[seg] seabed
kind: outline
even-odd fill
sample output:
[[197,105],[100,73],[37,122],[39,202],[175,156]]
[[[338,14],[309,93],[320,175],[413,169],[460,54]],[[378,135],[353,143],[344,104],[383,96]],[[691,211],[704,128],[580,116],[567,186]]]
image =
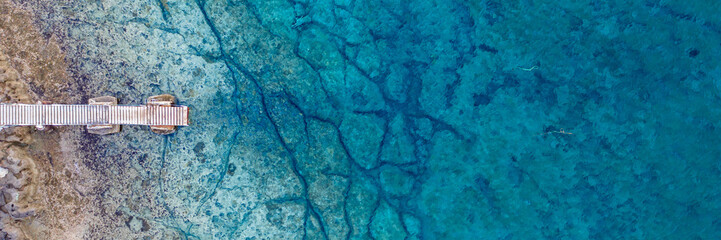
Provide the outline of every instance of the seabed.
[[0,0],[0,103],[31,104],[41,101],[84,104],[97,96],[114,96],[124,105],[144,105],[147,97],[168,93],[190,109],[190,124],[164,136],[152,133],[147,127],[129,126],[111,135],[90,135],[84,127],[53,126],[41,131],[31,127],[0,128],[0,239],[721,239],[721,129],[714,126],[721,123],[721,1],[560,1],[308,0],[186,1],[104,0],[98,1]]

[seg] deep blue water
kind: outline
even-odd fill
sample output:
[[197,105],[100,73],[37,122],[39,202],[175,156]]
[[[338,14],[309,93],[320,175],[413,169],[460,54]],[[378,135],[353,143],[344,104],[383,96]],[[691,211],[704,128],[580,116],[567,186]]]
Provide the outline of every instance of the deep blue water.
[[[115,138],[92,140],[110,151],[96,156],[100,161],[116,152],[126,152],[118,169],[138,167],[140,177],[121,171],[99,171],[119,194],[102,207],[119,214],[104,219],[121,223],[98,225],[94,238],[120,233],[128,238],[183,239],[721,239],[721,153],[721,89],[721,3],[713,1],[434,1],[430,0],[240,1],[159,1],[65,3],[62,8],[45,2],[33,3],[41,30],[63,32],[60,37],[72,75],[86,77],[83,89],[90,95],[112,94],[129,100],[169,92],[192,109],[193,125],[164,138],[129,128]],[[141,221],[149,226],[139,231],[122,222]]]

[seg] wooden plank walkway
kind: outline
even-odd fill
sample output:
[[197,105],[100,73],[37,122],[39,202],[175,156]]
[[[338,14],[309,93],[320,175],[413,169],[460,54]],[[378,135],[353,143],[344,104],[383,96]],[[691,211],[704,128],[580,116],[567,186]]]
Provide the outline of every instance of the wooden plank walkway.
[[189,123],[188,118],[189,112],[187,106],[129,106],[107,105],[76,105],[54,104],[0,104],[0,126],[13,126],[78,125],[141,125],[188,126]]

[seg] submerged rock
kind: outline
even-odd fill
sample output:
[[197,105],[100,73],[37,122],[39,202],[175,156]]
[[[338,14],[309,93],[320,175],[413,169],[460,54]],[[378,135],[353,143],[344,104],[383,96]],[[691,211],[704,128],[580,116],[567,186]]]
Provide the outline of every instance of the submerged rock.
[[380,183],[384,190],[392,195],[396,196],[400,196],[407,195],[412,191],[413,185],[415,181],[414,177],[410,174],[401,170],[397,167],[393,166],[382,166],[380,174]]
[[[0,185],[2,185],[0,192],[0,236],[9,239],[22,239],[30,237],[35,233],[22,231],[27,227],[22,221],[35,215],[38,210],[37,197],[37,189],[40,176],[34,159],[28,155],[28,146],[33,140],[28,129],[16,128],[0,129]],[[0,46],[0,102],[30,103],[32,94],[25,83],[19,79],[19,74],[11,64],[3,46]],[[4,7],[0,4],[0,10]]]
[[375,211],[371,225],[371,235],[376,239],[405,239],[407,235],[400,218],[400,215],[391,207],[387,203],[383,201],[380,205]]
[[379,201],[378,191],[373,185],[368,183],[367,179],[360,178],[352,182],[346,201],[346,209],[351,227],[351,239],[366,239],[371,237],[368,227],[372,219],[374,209],[378,207]]
[[377,167],[379,163],[378,158],[381,142],[385,132],[383,119],[377,117],[371,114],[347,114],[339,128],[343,142],[353,160],[362,167],[368,169]]
[[[10,145],[0,145],[0,169],[7,169],[4,215],[21,220],[5,224],[39,230],[37,238],[84,239],[122,238],[137,239],[551,239],[563,238],[720,239],[718,173],[721,116],[716,105],[721,84],[719,22],[714,1],[610,4],[600,2],[569,4],[525,4],[514,1],[352,1],[348,0],[250,1],[18,1],[0,0],[0,101],[31,102],[45,100],[82,103],[92,96],[112,95],[129,104],[166,91],[191,108],[193,125],[163,138],[129,125],[118,135],[90,136],[79,129],[59,128],[37,133],[27,128],[0,130],[0,136]],[[41,182],[29,202],[30,182]],[[16,237],[15,231],[0,238]]]

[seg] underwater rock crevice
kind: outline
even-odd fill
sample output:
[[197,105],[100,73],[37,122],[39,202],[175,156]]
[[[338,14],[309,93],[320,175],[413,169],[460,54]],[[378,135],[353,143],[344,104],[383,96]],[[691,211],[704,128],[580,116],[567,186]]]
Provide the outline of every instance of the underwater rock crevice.
[[[342,196],[344,200],[339,202],[342,209],[342,218],[348,231],[345,232],[346,229],[337,229],[337,222],[334,222],[332,226],[326,226],[326,227],[335,229],[335,231],[342,230],[339,236],[337,231],[333,235],[329,235],[329,238],[338,238],[345,234],[346,238],[352,234],[352,228],[346,207],[349,192],[352,184],[352,180],[350,174],[338,169],[332,170],[333,167],[327,166],[326,168],[318,169],[309,169],[309,172],[302,173],[309,176],[309,181],[317,183],[327,177],[337,177],[344,180],[343,189],[340,196]],[[306,146],[302,149],[294,149],[294,154],[299,154],[303,155],[308,154],[308,147],[312,148],[314,146],[311,145],[313,141],[318,141],[317,139],[311,140],[311,136],[308,130],[309,120],[316,121],[322,125],[329,126],[335,138],[339,137],[335,124],[325,121],[319,121],[319,119],[313,117],[300,108],[298,106],[294,99],[286,94],[280,96],[301,115],[305,125],[303,130],[306,134],[304,137],[306,143],[299,143]],[[334,208],[329,209],[327,204],[319,203],[320,207],[325,206],[326,210],[320,212],[323,214],[335,214],[333,210]],[[323,141],[324,145],[328,146],[328,148],[334,148],[335,144],[333,143]],[[319,219],[322,225],[327,225],[323,219]],[[324,191],[337,191],[337,188],[333,188],[333,190],[327,189]],[[309,199],[312,201],[320,201],[320,199]],[[343,157],[349,157],[344,152]],[[316,192],[324,190],[315,189]],[[317,130],[317,123],[314,129]],[[319,134],[315,130],[314,134]],[[322,174],[319,177],[318,173]]]
[[[280,132],[276,122],[270,114],[266,106],[265,98],[262,94],[261,86],[256,83],[254,84],[260,91],[264,115],[271,123],[274,132],[274,136],[288,154],[288,156],[291,160],[291,168],[293,172],[300,180],[303,188],[302,196],[306,203],[306,215],[308,212],[319,221],[322,234],[325,239],[329,239],[326,229],[326,225],[318,209],[313,204],[310,198],[309,199],[308,181],[298,168],[298,160],[295,154],[296,152],[290,148],[283,138]],[[302,109],[296,109],[302,113],[306,132],[307,134],[307,124],[306,115]],[[281,97],[289,102],[292,102],[285,96]],[[290,106],[297,107],[296,103],[292,103]],[[306,134],[306,138],[310,137]]]
[[350,217],[348,213],[348,202],[350,195],[350,191],[353,183],[353,179],[349,177],[345,177],[349,180],[347,184],[346,189],[343,193],[343,215],[348,231],[346,235],[345,239],[348,240],[353,236],[353,228]]
[[[375,217],[376,217],[377,213],[380,208],[382,204],[383,199],[382,201],[380,198],[375,201],[374,206],[372,211],[370,211],[370,217],[366,226],[367,236],[372,239],[375,240],[377,239],[371,234],[373,229],[372,225],[373,225]],[[380,188],[376,188],[379,189],[380,191]]]
[[[320,85],[320,90],[324,93],[324,97],[327,99],[331,99],[331,95],[327,89],[327,87],[320,74],[320,72],[318,68],[312,64],[311,63],[308,59],[302,56],[299,52],[301,42],[299,40],[293,47],[292,51],[294,56],[299,59],[304,63],[311,69]],[[297,108],[301,109],[299,105],[294,103]],[[293,95],[287,94],[291,97]],[[300,31],[297,32],[300,34]]]
[[261,98],[261,103],[264,115],[267,120],[271,122],[272,130],[275,136],[275,138],[281,145],[285,152],[287,152],[289,157],[291,161],[291,167],[294,173],[299,179],[303,187],[303,191],[302,193],[303,197],[306,201],[306,207],[311,214],[320,222],[320,226],[322,234],[325,239],[329,239],[328,234],[326,229],[326,225],[322,217],[317,209],[313,204],[308,197],[308,183],[305,176],[302,175],[298,169],[298,161],[284,140],[278,129],[277,123],[273,119],[269,114],[269,113],[265,96],[263,93],[263,89],[258,82],[254,79],[246,69],[246,74],[250,76],[249,79],[254,83],[255,87],[259,90],[259,94]]
[[[196,0],[196,3],[206,22],[218,43],[220,54],[219,58],[222,59],[230,71],[230,77],[233,82],[233,88],[234,86],[233,94],[237,96],[239,82],[229,61],[233,61],[226,54],[223,45],[222,39],[218,31],[212,22],[204,8],[204,1],[200,0]],[[222,164],[223,168],[217,180],[215,185],[208,195],[203,199],[196,211],[196,213],[200,211],[205,202],[214,196],[226,175],[229,167],[231,151],[236,147],[240,131],[236,130],[232,135],[231,140],[231,144],[226,153]],[[235,108],[235,116],[242,122],[242,116],[240,109],[241,103],[240,104],[237,99],[234,100]]]
[[[378,198],[376,202],[377,206],[375,207],[376,211],[380,205],[380,201],[384,201],[388,203],[390,207],[395,209],[399,213],[403,212],[408,211],[400,208],[390,203],[393,202],[383,189],[380,182],[377,178],[377,171],[385,164],[369,169],[367,169],[356,162],[350,154],[348,148],[342,139],[341,132],[338,126],[334,125],[332,122],[313,116],[309,116],[309,118],[322,122],[329,124],[334,127],[338,135],[339,142],[346,155],[351,161],[352,165],[351,167],[352,171],[358,172],[358,176],[349,178],[349,182],[352,182],[351,178],[363,178],[367,180],[372,185],[377,189]],[[372,231],[371,230],[372,217],[371,217],[367,226],[368,232]],[[375,209],[371,215],[371,216],[375,215]],[[348,236],[351,236],[352,231]],[[350,189],[350,186],[347,188]],[[351,230],[354,228],[350,228]]]
[[[230,161],[231,155],[233,151],[236,147],[239,140],[238,139],[241,132],[237,130],[231,134],[229,147],[223,155],[221,164],[222,168],[217,179],[214,182],[213,187],[210,191],[200,202],[199,206],[197,207],[196,214],[200,212],[207,201],[212,198],[216,194],[227,174],[230,166]],[[240,114],[236,114],[239,119],[242,119]]]
[[[409,117],[413,117],[417,118],[422,117],[429,119],[434,123],[434,131],[448,130],[458,137],[468,138],[469,137],[459,131],[452,125],[438,118],[427,113],[421,108],[420,99],[419,99],[422,88],[421,84],[417,81],[409,81],[411,82],[405,93],[406,97],[409,101],[401,104],[388,95],[387,86],[381,82],[373,80],[378,78],[382,79],[387,77],[389,73],[383,71],[377,76],[373,77],[359,66],[356,59],[351,59],[343,49],[346,46],[352,46],[342,36],[338,35],[328,27],[321,24],[313,24],[324,32],[335,38],[335,40],[340,41],[339,54],[343,58],[343,62],[357,69],[363,77],[373,83],[380,91],[383,102],[388,109],[383,109],[367,111],[362,111],[354,110],[353,113],[372,113],[382,118],[387,122],[390,121],[389,113],[400,113]],[[296,44],[295,51],[295,56],[303,60],[317,73],[324,91],[327,96],[331,96],[325,88],[325,80],[319,75],[319,70],[297,52],[299,48]],[[451,89],[451,94],[455,91],[455,87],[460,82],[460,78],[457,73],[454,73],[456,77],[455,83],[448,85],[453,87]],[[446,98],[447,104],[450,104],[451,98]]]
[[163,19],[165,22],[169,22],[169,18],[171,17],[170,11],[170,7],[167,1],[168,0],[157,0],[158,4],[162,14]]
[[[398,214],[407,213],[411,213],[416,216],[419,212],[414,208],[408,208],[407,204],[400,204],[393,198],[399,198],[387,195],[382,187],[377,177],[378,171],[385,166],[394,166],[403,169],[407,167],[422,168],[418,165],[422,163],[417,161],[406,163],[381,162],[378,166],[368,169],[360,165],[351,155],[347,145],[343,139],[339,125],[330,120],[326,119],[306,113],[302,109],[295,107],[300,111],[303,118],[306,118],[325,123],[333,127],[338,139],[340,145],[344,152],[344,155],[349,158],[352,165],[351,169],[359,175],[368,180],[371,185],[378,190],[378,195],[379,199],[375,202],[383,201],[387,202]],[[389,111],[382,111],[355,112],[362,114],[368,114],[380,116],[384,119],[389,119]],[[402,170],[413,177],[414,181],[418,181],[420,174]],[[388,126],[389,122],[385,120],[384,127],[385,125],[384,136],[388,135]],[[413,192],[418,192],[420,184],[412,184]],[[347,219],[351,231],[347,237],[353,236],[353,229],[349,219]],[[288,100],[292,105],[297,106],[297,105],[291,96]],[[410,197],[402,197],[400,202],[408,201]],[[349,174],[348,179],[352,184],[354,177]],[[379,157],[382,146],[379,149],[376,157]],[[370,221],[366,227],[370,232]],[[347,199],[348,195],[346,195],[344,205],[347,204]],[[347,205],[343,212],[347,215]],[[350,191],[350,186],[345,193],[346,194]],[[325,175],[329,172],[323,172]]]
[[[718,182],[718,170],[702,167],[714,165],[719,133],[713,125],[720,113],[708,104],[718,97],[717,62],[710,53],[719,53],[718,20],[706,4],[642,3],[620,8],[613,4],[538,4],[531,6],[511,1],[371,1],[341,0],[313,3],[306,1],[172,1],[168,6],[164,0],[94,2],[16,1],[41,14],[47,39],[59,37],[70,51],[71,71],[81,86],[68,91],[72,102],[83,102],[96,93],[112,93],[124,98],[169,90],[190,101],[201,120],[165,141],[161,158],[156,138],[138,138],[144,134],[126,130],[122,136],[84,137],[76,145],[92,145],[62,152],[89,152],[75,161],[85,171],[69,169],[68,179],[89,179],[94,182],[61,190],[58,199],[80,197],[89,201],[74,203],[91,209],[76,215],[89,217],[75,230],[56,218],[40,219],[68,231],[88,231],[79,238],[243,239],[376,239],[559,238],[681,238],[718,239],[717,195],[713,183]],[[138,233],[137,217],[133,236],[122,223],[129,216],[105,216],[121,206],[142,214],[156,225],[148,232]],[[127,148],[127,155],[147,153],[152,159],[125,173],[130,158],[112,155]],[[39,86],[53,77],[28,81],[34,91],[53,100],[66,100]],[[190,151],[198,139],[208,145],[202,159]],[[556,131],[555,126],[573,130],[574,135],[537,134]],[[517,65],[542,63],[543,69],[518,70]],[[165,177],[162,200],[158,195],[157,175]],[[80,131],[62,131],[62,137],[78,138]],[[508,156],[519,152],[532,156],[509,161]],[[51,167],[64,166],[63,159],[53,157]],[[110,207],[95,210],[100,201]],[[135,41],[132,30],[145,39]],[[631,10],[657,10],[651,14]],[[675,158],[684,158],[681,168]]]
[[255,21],[259,23],[267,33],[274,37],[278,39],[283,39],[285,38],[281,36],[272,31],[269,31],[270,27],[266,26],[266,24],[260,16],[258,8],[250,1],[246,0],[241,0],[243,3],[247,8],[248,9],[255,20]]
[[147,18],[139,17],[136,17],[122,21],[112,22],[120,26],[124,26],[130,23],[136,23],[141,24],[146,27],[150,29],[153,29],[180,36],[184,38],[184,35],[180,33],[180,30],[176,28],[164,26],[165,24],[160,25],[156,24],[154,24],[149,20]]
[[[164,226],[169,228],[174,229],[184,236],[186,240],[190,236],[198,237],[193,235],[190,231],[190,228],[192,228],[192,223],[187,229],[183,229],[178,222],[179,218],[175,216],[175,211],[168,205],[166,197],[164,183],[163,179],[165,174],[165,166],[167,154],[169,149],[171,145],[170,138],[172,136],[164,136],[163,143],[163,147],[161,152],[160,161],[160,176],[158,177],[159,195],[160,201],[168,215],[168,219],[154,219],[152,220]],[[169,224],[168,221],[173,221]]]
[[[338,125],[329,120],[303,112],[303,109],[298,109],[302,114],[303,118],[311,119],[331,126],[336,134],[336,136],[343,151],[344,155],[348,158],[351,165],[351,171],[355,171],[359,172],[362,177],[370,180],[372,185],[380,192],[381,188],[378,181],[371,172],[380,167],[376,167],[372,169],[366,169],[354,160],[349,151],[347,145],[343,141],[340,129]],[[349,193],[351,186],[354,181],[351,179],[359,177],[354,177],[342,175],[338,175],[342,177],[347,177],[348,183],[345,191],[344,192],[344,199],[343,206],[346,206],[343,209],[346,223],[349,228],[349,232],[347,234],[347,238],[350,238],[353,234],[353,228],[351,224],[351,220],[348,216],[348,211],[347,207]],[[287,100],[290,102],[293,102],[292,98]],[[370,220],[367,228],[370,229]]]
[[[309,200],[308,195],[308,184],[304,176],[302,176],[298,170],[297,161],[280,134],[277,125],[270,116],[266,104],[266,98],[262,87],[251,73],[246,69],[242,67],[239,63],[235,62],[233,58],[229,57],[223,45],[224,45],[221,35],[205,9],[205,2],[201,0],[196,0],[196,3],[204,18],[206,23],[211,29],[219,45],[221,57],[230,70],[235,69],[241,73],[252,82],[258,91],[263,114],[266,119],[270,121],[275,138],[281,145],[285,152],[287,152],[291,162],[291,168],[300,181],[302,186],[302,195],[305,200],[306,214],[306,220],[308,217],[309,213],[322,222],[322,219],[318,211]],[[327,230],[326,232],[324,224],[321,223],[321,231],[326,240],[328,239]],[[235,89],[233,94],[237,93],[239,81],[233,76],[234,85]],[[235,100],[236,108],[239,104],[237,99]],[[240,113],[237,113],[239,118],[241,118]]]
[[303,115],[302,120],[303,118],[304,127],[303,125],[304,131],[304,139],[308,144],[310,141],[310,133],[308,129],[308,118],[306,117],[306,113],[300,107],[296,102],[297,101],[293,99],[294,97],[286,92],[284,92],[284,97],[290,105],[297,110]]

